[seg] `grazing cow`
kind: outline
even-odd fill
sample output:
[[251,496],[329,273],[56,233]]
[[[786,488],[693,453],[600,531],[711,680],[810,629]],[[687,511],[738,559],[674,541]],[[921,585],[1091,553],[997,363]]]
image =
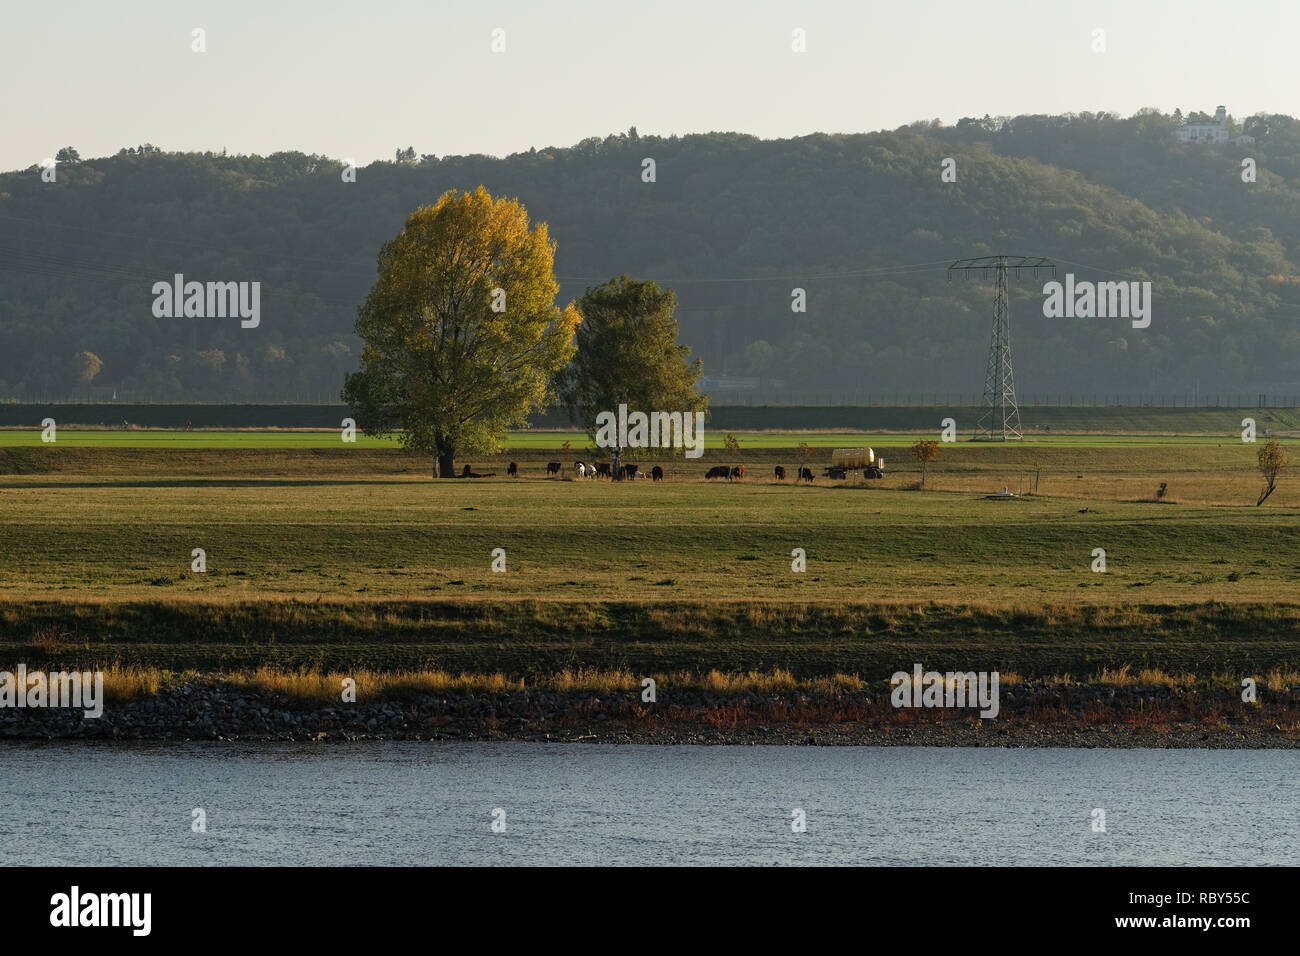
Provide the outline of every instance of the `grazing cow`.
[[735,466],[730,469],[729,478],[730,480],[741,479],[744,477],[744,470],[743,466]]
[[706,480],[721,478],[730,478],[730,468],[727,466],[716,466],[709,469],[706,475]]
[[777,480],[784,481],[786,477],[786,472],[783,466],[777,465],[774,470],[774,475]]
[[663,469],[657,465],[652,468],[651,476],[653,481],[657,482],[663,480],[664,474]]
[[812,470],[806,467],[801,467],[799,470],[799,478],[796,480],[805,480],[811,483],[814,481]]
[[635,479],[639,474],[637,465],[633,464],[623,464],[624,477],[629,480]]
[[509,477],[516,477],[518,472],[518,466],[517,462],[511,461],[508,466],[507,473]]
[[587,469],[585,465],[581,460],[574,463],[574,470],[576,478],[584,478],[587,474]]
[[561,462],[548,462],[546,468],[546,472],[548,476],[553,475],[558,475],[561,469]]
[[611,464],[608,462],[597,462],[595,466],[595,473],[596,477],[604,476],[608,478],[612,478],[612,473]]

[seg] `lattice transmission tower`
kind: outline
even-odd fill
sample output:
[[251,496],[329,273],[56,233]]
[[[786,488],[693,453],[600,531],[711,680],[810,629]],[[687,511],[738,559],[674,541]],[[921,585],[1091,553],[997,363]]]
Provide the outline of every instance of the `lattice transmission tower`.
[[1021,270],[1032,269],[1036,278],[1041,268],[1055,277],[1055,263],[1040,257],[998,255],[956,260],[948,267],[947,276],[950,282],[955,271],[965,278],[974,273],[986,278],[991,271],[995,284],[993,324],[984,385],[983,410],[972,439],[976,441],[1002,441],[1022,439],[1019,411],[1016,399],[1010,347],[1008,273],[1013,270],[1019,278]]

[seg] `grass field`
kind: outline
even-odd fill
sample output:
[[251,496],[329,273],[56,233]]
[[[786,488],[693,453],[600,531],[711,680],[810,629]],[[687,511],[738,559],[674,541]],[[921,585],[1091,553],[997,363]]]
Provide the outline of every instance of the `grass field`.
[[[76,447],[61,433],[56,446],[0,448],[0,664],[16,660],[219,669],[270,665],[314,668],[436,668],[524,676],[580,667],[729,671],[786,668],[796,675],[874,672],[922,660],[935,666],[990,666],[1025,674],[1088,673],[1125,664],[1199,674],[1300,666],[1300,481],[1287,474],[1264,508],[1253,507],[1261,483],[1253,465],[1255,447],[1232,440],[1157,440],[1111,444],[1062,435],[1039,445],[945,444],[923,491],[914,489],[920,470],[901,447],[888,451],[886,479],[829,483],[819,475],[830,453],[809,460],[819,478],[811,487],[772,480],[772,466],[798,464],[794,449],[742,443],[743,482],[706,482],[703,470],[724,459],[714,450],[698,461],[662,459],[669,481],[620,483],[544,477],[545,461],[567,457],[550,443],[469,462],[492,479],[430,480],[430,462],[389,445],[284,447],[284,434],[231,433],[231,446]],[[889,449],[877,436],[817,435],[819,446],[866,443]],[[1032,491],[1037,461],[1039,495],[988,501],[991,491]],[[191,571],[192,549],[206,550],[207,572]],[[491,571],[492,551],[505,549],[506,572]],[[795,548],[806,551],[807,571],[790,570]],[[1106,551],[1106,573],[1091,570],[1097,547]],[[504,478],[507,460],[520,461],[522,477]]]
[[[1157,404],[1123,406],[1098,404],[1095,396],[1061,396],[1084,404],[1022,404],[1021,422],[1026,437],[1066,434],[1106,436],[1122,435],[1237,436],[1244,418],[1254,418],[1260,430],[1279,435],[1300,433],[1300,408],[1292,406],[1168,406]],[[181,429],[188,420],[197,429],[320,429],[329,434],[350,411],[343,405],[270,405],[234,404],[140,405],[126,403],[74,404],[30,404],[0,403],[0,429],[31,430],[48,416],[58,421],[60,429],[94,426],[108,431],[129,421],[131,431],[147,428]],[[802,430],[864,434],[933,432],[944,418],[953,417],[963,437],[969,435],[985,410],[967,405],[943,403],[927,405],[843,405],[821,406],[777,405],[756,406],[719,404],[711,406],[706,430],[722,435],[727,431],[795,434]],[[546,417],[551,424],[534,428],[560,428],[554,415]]]

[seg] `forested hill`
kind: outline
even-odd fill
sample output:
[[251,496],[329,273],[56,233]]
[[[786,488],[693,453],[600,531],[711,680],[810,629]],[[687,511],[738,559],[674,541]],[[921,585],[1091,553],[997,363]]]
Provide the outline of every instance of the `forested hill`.
[[[549,223],[564,302],[615,274],[654,279],[679,293],[682,338],[705,361],[706,375],[758,378],[765,394],[979,392],[991,313],[990,290],[979,282],[946,282],[944,265],[956,258],[1005,253],[1051,257],[1079,280],[1151,280],[1154,318],[1146,330],[1121,319],[1045,319],[1041,276],[1012,280],[1012,343],[1020,392],[1300,393],[1300,120],[1260,115],[1233,127],[1258,138],[1253,146],[1178,144],[1171,134],[1182,118],[1148,111],[1126,119],[1104,114],[919,123],[891,132],[764,141],[734,132],[663,138],[628,133],[499,158],[414,156],[364,167],[344,183],[341,160],[293,152],[261,157],[162,152],[150,146],[58,164],[56,183],[43,183],[39,167],[0,175],[0,398],[69,397],[94,370],[80,352],[103,361],[89,386],[144,400],[334,400],[360,349],[351,326],[374,276],[376,253],[412,209],[454,186],[519,197],[532,218]],[[242,329],[237,319],[154,318],[152,286],[180,272],[188,280],[261,282],[261,323]],[[791,289],[807,290],[807,312],[791,312]],[[1257,182],[1241,181],[1244,157],[1257,161]],[[956,162],[956,183],[940,181],[945,157]],[[655,182],[641,179],[646,157],[655,159]]]

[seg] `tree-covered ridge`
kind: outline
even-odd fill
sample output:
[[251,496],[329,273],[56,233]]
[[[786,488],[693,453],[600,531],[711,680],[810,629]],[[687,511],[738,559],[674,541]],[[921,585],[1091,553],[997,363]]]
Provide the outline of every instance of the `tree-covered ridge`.
[[[39,168],[0,175],[0,397],[64,396],[94,386],[139,398],[233,400],[337,397],[345,372],[357,369],[356,310],[374,282],[377,252],[415,209],[452,188],[486,187],[496,196],[517,197],[555,241],[561,303],[624,273],[676,291],[683,339],[704,362],[706,376],[747,376],[762,381],[765,392],[979,392],[988,333],[989,291],[979,283],[946,282],[943,266],[953,258],[1005,253],[1050,256],[1082,280],[1151,280],[1155,299],[1152,327],[1141,331],[1118,319],[1044,319],[1040,277],[1013,280],[1013,350],[1021,392],[1242,392],[1300,389],[1300,122],[1285,116],[1254,116],[1234,127],[1258,138],[1252,147],[1177,144],[1171,134],[1182,118],[1146,111],[1128,119],[1102,114],[964,120],[952,127],[920,122],[892,132],[765,141],[732,132],[662,138],[629,133],[499,158],[422,156],[403,148],[397,160],[363,167],[346,183],[341,160],[296,152],[258,156],[164,153],[149,144],[96,160],[65,154],[54,183],[43,182]],[[196,281],[260,281],[262,321],[254,330],[227,319],[153,317],[151,286],[179,274]],[[1242,183],[1241,160],[1248,155],[1258,163],[1257,183]],[[807,291],[807,312],[791,312],[791,291]],[[941,182],[941,162],[955,159],[957,182]],[[103,363],[87,385],[84,352]],[[655,159],[655,182],[642,181],[642,160]]]

